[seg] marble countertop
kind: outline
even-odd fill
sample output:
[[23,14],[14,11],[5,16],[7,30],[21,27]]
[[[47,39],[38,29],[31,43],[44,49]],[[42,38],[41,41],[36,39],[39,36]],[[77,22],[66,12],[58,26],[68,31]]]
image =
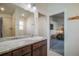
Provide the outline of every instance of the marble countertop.
[[30,38],[23,38],[19,39],[11,40],[0,42],[0,54],[2,54],[13,50],[21,47],[27,45],[32,44],[36,42],[38,42],[42,40],[45,40],[45,38],[41,37],[32,37]]

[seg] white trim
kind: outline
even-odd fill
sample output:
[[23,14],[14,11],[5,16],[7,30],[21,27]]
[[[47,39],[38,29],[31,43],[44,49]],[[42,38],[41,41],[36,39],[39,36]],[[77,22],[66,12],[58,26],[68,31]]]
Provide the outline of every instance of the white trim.
[[[67,31],[66,27],[67,29],[67,13],[66,15],[67,11],[66,9],[63,11],[58,12],[51,14],[53,15],[60,14],[58,13],[64,12],[64,55],[66,55],[65,51],[66,53],[66,46],[65,48],[66,43],[65,42],[67,33],[66,33]],[[48,38],[49,41],[48,42],[50,42],[50,30],[48,31],[49,33],[49,40]],[[48,48],[50,51],[50,44],[48,43],[49,47]],[[49,15],[49,19],[48,19],[50,22],[50,16],[52,15]],[[49,28],[49,27],[48,26],[48,28]]]

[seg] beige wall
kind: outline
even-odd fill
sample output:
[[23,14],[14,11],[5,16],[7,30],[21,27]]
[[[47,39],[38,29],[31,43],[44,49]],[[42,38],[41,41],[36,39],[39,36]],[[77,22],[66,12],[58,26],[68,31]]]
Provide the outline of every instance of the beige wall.
[[12,35],[12,29],[11,31],[12,25],[12,16],[9,14],[0,14],[0,15],[3,19],[3,37],[11,37]]
[[15,36],[16,34],[15,30],[16,24],[15,25],[16,21],[16,18],[13,12],[12,19],[12,36]]
[[38,18],[38,35],[41,36],[46,37],[46,23],[47,25],[46,20],[46,16],[41,16],[39,17]]
[[31,15],[27,18],[26,23],[26,34],[30,36],[34,36],[35,32],[35,24],[34,19],[34,15]]

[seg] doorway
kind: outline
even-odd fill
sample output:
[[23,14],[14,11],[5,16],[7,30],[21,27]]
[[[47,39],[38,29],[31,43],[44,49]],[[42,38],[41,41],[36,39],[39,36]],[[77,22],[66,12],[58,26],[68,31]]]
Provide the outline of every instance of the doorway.
[[50,16],[50,49],[55,52],[62,55],[63,57],[64,55],[64,12],[60,13],[53,15]]
[[0,39],[2,36],[2,17],[0,17]]

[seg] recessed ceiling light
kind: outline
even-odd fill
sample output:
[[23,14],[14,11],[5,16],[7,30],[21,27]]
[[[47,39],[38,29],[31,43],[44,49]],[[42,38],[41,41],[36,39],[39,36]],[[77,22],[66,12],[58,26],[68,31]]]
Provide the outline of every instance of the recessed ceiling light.
[[26,5],[29,7],[27,8],[31,8],[31,4]]
[[2,11],[6,10],[2,7],[0,9]]

